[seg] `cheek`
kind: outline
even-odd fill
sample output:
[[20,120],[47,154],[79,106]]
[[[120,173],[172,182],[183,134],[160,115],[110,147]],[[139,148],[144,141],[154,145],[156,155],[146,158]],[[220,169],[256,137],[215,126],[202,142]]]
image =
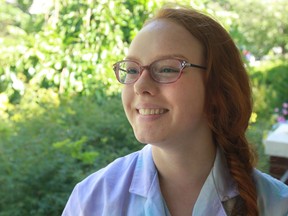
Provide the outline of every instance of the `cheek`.
[[181,109],[182,109],[184,113],[192,113],[190,114],[202,113],[204,109],[205,93],[204,85],[202,80],[200,79],[194,79],[196,80],[191,79],[190,82],[186,83],[179,83],[180,88],[176,95],[177,96],[175,100],[178,100],[178,103],[181,104]]
[[127,117],[128,117],[129,113],[129,110],[131,110],[132,94],[132,93],[131,89],[125,86],[126,87],[123,87],[121,95],[122,101],[123,106]]

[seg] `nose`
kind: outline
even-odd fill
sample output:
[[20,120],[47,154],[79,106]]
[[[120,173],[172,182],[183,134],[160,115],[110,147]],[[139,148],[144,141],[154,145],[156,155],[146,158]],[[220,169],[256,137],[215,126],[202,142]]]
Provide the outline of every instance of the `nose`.
[[158,89],[158,83],[155,82],[152,78],[148,70],[146,69],[145,68],[142,72],[141,76],[138,79],[134,84],[134,91],[137,95],[141,95],[145,94],[154,95],[157,93]]

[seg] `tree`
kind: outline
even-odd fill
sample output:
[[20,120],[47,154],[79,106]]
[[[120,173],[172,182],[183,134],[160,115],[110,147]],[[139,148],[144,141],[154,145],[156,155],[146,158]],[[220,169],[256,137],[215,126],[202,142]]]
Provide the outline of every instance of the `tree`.
[[288,49],[288,36],[287,38],[288,30],[288,6],[286,0],[275,0],[277,1],[269,0],[247,0],[243,1],[231,0],[219,1],[220,6],[226,11],[230,11],[234,16],[229,16],[228,20],[229,30],[235,40],[240,47],[247,49],[253,53],[257,58],[261,58],[273,51],[273,48],[277,47],[281,48],[281,54],[283,55],[287,53]]
[[[8,84],[2,87],[2,91],[7,91],[9,95],[12,99],[24,90],[26,85],[36,85],[42,88],[52,88],[61,94],[70,94],[93,95],[98,98],[104,97],[107,94],[117,91],[117,84],[113,83],[114,77],[112,69],[112,63],[124,57],[125,48],[150,13],[157,4],[155,1],[142,0],[136,1],[115,1],[67,0],[65,1],[55,1],[50,14],[46,21],[42,26],[41,31],[30,34],[26,29],[21,29],[21,34],[24,39],[21,47],[17,44],[6,47],[0,46],[1,50],[6,51],[7,55],[3,57],[2,68],[3,81]],[[8,56],[12,59],[8,63],[3,60]],[[22,86],[21,90],[16,87],[15,82]],[[8,38],[4,38],[6,46]],[[14,80],[10,78],[13,73]],[[20,32],[16,33],[19,37]]]

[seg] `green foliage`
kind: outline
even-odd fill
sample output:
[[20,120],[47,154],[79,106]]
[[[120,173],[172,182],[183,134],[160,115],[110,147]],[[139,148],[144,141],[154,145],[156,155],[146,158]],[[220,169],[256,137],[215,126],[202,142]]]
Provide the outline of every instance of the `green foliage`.
[[274,108],[282,106],[283,102],[288,100],[288,65],[286,61],[282,60],[274,61],[262,62],[262,64],[256,67],[250,68],[250,74],[253,92],[254,108],[255,115],[257,116],[256,122],[252,123],[247,131],[247,135],[251,143],[253,143],[255,146],[259,155],[259,162],[258,166],[261,170],[269,172],[268,157],[264,152],[264,147],[262,141],[266,136],[269,130],[277,123],[276,118],[274,114]]
[[281,106],[284,101],[287,101],[288,97],[288,63],[284,60],[280,60],[276,61],[263,62],[259,67],[255,67],[251,72],[251,79],[253,88],[254,98],[254,109],[256,113],[258,113],[259,118],[264,119],[269,122],[269,120],[273,113],[275,108]]
[[215,3],[213,3],[222,7],[213,10],[217,17],[221,20],[232,36],[240,48],[248,50],[254,54],[258,59],[273,52],[273,47],[279,47],[281,50],[281,54],[287,54],[288,50],[287,42],[288,24],[288,6],[286,0],[273,1],[253,0],[237,1],[239,0],[222,0]]
[[[125,50],[135,34],[140,28],[153,9],[157,4],[153,1],[104,1],[101,3],[97,1],[89,1],[85,0],[79,1],[72,0],[68,1],[56,1],[52,14],[43,25],[41,31],[31,34],[26,30],[22,28],[18,29],[14,26],[14,31],[18,35],[22,36],[21,44],[9,45],[11,38],[3,38],[3,46],[0,45],[0,52],[5,53],[2,57],[0,75],[2,74],[2,80],[1,91],[9,92],[9,96],[11,100],[17,102],[19,98],[25,89],[26,84],[39,86],[41,88],[52,88],[62,94],[68,94],[93,95],[100,100],[107,94],[111,94],[119,89],[119,85],[113,84],[114,76],[112,69],[112,64],[118,60],[123,58]],[[10,27],[6,26],[8,32]],[[15,49],[18,50],[15,54]],[[7,63],[7,56],[9,60]]]
[[[75,184],[90,173],[99,169],[121,155],[137,150],[141,147],[135,140],[132,132],[122,110],[119,97],[108,98],[101,104],[97,103],[95,99],[86,97],[60,98],[49,90],[44,90],[40,93],[32,91],[24,95],[19,105],[15,106],[10,115],[12,125],[8,126],[1,125],[0,156],[0,172],[4,174],[0,176],[0,184],[5,186],[0,188],[0,215],[60,215],[68,198]],[[30,97],[36,93],[37,97]]]
[[246,135],[253,148],[255,149],[258,157],[257,166],[257,168],[261,170],[263,172],[269,173],[269,156],[265,154],[265,150],[262,142],[263,138],[263,132],[264,132],[271,128],[269,127],[272,126],[263,119],[257,118],[258,119],[257,122],[254,123],[250,125],[246,133]]

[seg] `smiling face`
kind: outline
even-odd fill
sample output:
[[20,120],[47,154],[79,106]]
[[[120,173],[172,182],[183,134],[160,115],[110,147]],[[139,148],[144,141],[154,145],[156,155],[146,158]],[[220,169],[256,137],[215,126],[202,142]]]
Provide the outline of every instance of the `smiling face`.
[[[139,79],[133,84],[124,85],[122,92],[122,101],[126,115],[134,131],[136,138],[143,143],[148,143],[156,145],[165,145],[183,143],[188,143],[200,141],[203,137],[211,135],[203,111],[205,94],[203,81],[205,70],[191,67],[184,68],[182,76],[176,82],[168,84],[161,84],[154,81],[147,70],[145,69]],[[193,64],[205,65],[203,50],[202,45],[183,27],[173,22],[163,19],[151,22],[142,29],[133,40],[129,49],[127,59],[136,61],[142,65],[148,65],[156,60],[169,57],[181,59]]]

